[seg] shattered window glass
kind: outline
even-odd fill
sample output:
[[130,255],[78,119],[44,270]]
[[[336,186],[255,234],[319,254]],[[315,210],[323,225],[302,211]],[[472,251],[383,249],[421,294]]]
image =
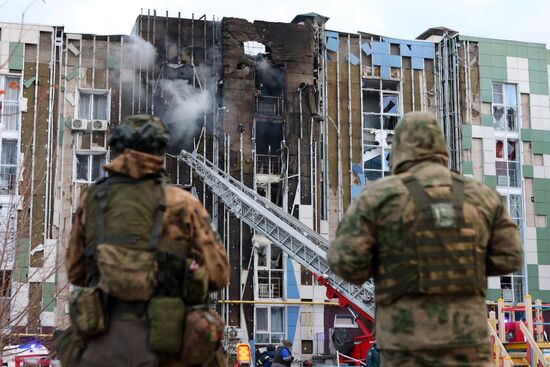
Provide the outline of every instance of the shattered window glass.
[[502,106],[493,106],[493,117],[494,125],[495,129],[504,130],[505,130],[506,126],[505,121],[505,108]]
[[516,108],[511,107],[507,109],[506,119],[507,121],[508,130],[512,131],[516,131],[517,129],[517,112]]
[[76,179],[79,180],[83,180],[88,181],[88,175],[89,159],[89,155],[85,154],[76,154]]
[[399,114],[398,97],[397,95],[389,94],[384,94],[383,97],[383,113],[385,114],[389,113],[390,114]]
[[494,83],[492,88],[493,106],[493,116],[495,129],[513,131],[517,131],[518,127],[518,116],[517,109],[518,105],[517,86],[514,84],[510,84]]
[[518,141],[514,139],[508,139],[508,145],[507,143],[508,153],[508,160],[511,161],[515,161],[519,160],[519,155],[517,151],[517,145]]
[[364,130],[363,133],[363,144],[366,145],[379,145],[378,141],[376,141],[376,135],[368,130]]

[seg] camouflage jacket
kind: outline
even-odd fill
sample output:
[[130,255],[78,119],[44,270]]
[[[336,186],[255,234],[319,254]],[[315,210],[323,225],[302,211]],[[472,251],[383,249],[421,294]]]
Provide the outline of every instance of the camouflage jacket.
[[[229,279],[229,268],[227,255],[216,231],[212,229],[209,215],[199,201],[186,191],[174,185],[167,185],[165,193],[166,209],[163,216],[163,222],[161,228],[161,238],[178,241],[190,241],[191,248],[203,262],[209,272],[209,287],[211,291],[219,290],[227,284]],[[86,225],[86,191],[82,196],[74,220],[65,263],[69,281],[74,284],[84,286],[85,274],[84,258]],[[108,172],[125,175],[135,179],[139,179],[163,171],[163,157],[157,156],[128,149],[103,168]],[[188,232],[193,234],[189,237]]]
[[[431,115],[424,113],[415,113],[404,118],[397,127],[392,149],[392,175],[368,184],[348,209],[339,227],[328,254],[328,260],[333,271],[347,281],[359,285],[373,276],[376,284],[377,274],[385,265],[378,258],[377,254],[382,251],[391,251],[403,245],[403,229],[411,226],[415,218],[415,203],[401,179],[413,174],[430,198],[450,198],[453,174],[447,167],[448,158],[447,147],[437,122]],[[402,296],[390,305],[376,304],[376,331],[377,345],[382,349],[410,350],[472,346],[488,343],[487,314],[484,296]],[[522,256],[519,232],[509,215],[499,194],[493,189],[473,179],[465,178],[463,210],[465,221],[475,229],[477,239],[476,254],[485,258],[485,268],[486,276],[505,274],[520,270],[522,262]]]

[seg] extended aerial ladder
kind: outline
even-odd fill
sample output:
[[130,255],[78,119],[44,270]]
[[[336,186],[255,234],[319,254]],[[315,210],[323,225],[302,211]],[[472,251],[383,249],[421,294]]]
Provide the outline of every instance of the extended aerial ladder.
[[290,257],[308,270],[315,274],[317,280],[328,288],[327,295],[338,297],[340,305],[352,308],[363,316],[372,321],[374,317],[374,287],[371,280],[359,287],[346,282],[338,277],[330,270],[326,257],[329,246],[329,241],[277,206],[214,165],[203,157],[199,157],[196,153],[191,153],[183,150],[178,157],[191,168],[235,216],[278,246]]

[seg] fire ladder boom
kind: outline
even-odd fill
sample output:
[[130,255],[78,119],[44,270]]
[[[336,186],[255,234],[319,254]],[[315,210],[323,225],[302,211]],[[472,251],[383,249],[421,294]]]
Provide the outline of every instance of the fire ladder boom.
[[212,164],[212,163],[194,153],[190,153],[183,150],[178,157],[191,167],[191,168],[234,215],[256,231],[260,233],[284,251],[293,259],[308,270],[318,275],[329,289],[331,288],[369,316],[374,318],[374,289],[373,284],[370,280],[361,286],[356,286],[348,283],[336,276],[330,269],[326,259],[329,243],[326,239],[286,212]]

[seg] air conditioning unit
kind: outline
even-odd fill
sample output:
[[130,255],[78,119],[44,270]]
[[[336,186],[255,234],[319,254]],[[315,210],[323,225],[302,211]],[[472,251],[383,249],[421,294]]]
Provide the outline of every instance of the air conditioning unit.
[[92,128],[92,131],[106,131],[108,126],[108,121],[106,120],[93,120],[91,124]]
[[80,118],[75,118],[77,119],[73,119],[71,125],[71,129],[74,131],[86,131],[88,126],[88,120]]

